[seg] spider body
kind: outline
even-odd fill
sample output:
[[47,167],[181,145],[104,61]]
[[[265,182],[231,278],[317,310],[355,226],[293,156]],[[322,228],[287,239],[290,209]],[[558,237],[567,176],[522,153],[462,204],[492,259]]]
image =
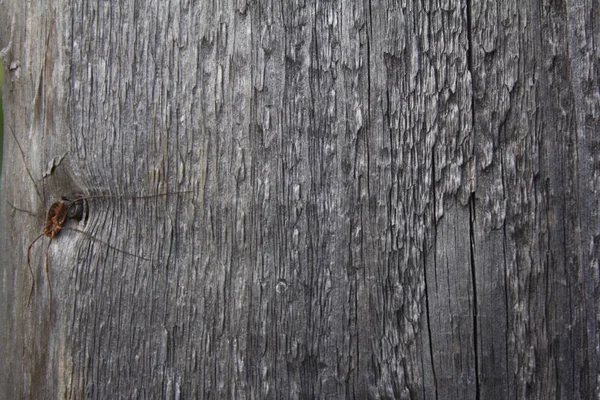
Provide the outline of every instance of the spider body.
[[51,205],[48,211],[43,231],[44,235],[50,238],[52,238],[58,234],[64,225],[67,219],[68,212],[68,208],[64,200],[59,200]]
[[59,233],[68,219],[81,220],[83,212],[83,198],[80,198],[73,201],[64,198],[57,201],[51,205],[48,211],[44,226],[43,233],[46,237],[53,238]]

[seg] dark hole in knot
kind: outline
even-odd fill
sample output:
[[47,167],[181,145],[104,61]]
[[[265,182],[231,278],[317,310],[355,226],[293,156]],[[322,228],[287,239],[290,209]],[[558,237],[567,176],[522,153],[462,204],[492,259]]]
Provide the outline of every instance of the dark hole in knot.
[[86,216],[87,212],[87,204],[85,200],[81,198],[77,198],[70,202],[67,198],[63,199],[68,203],[67,212],[67,219],[71,219],[75,220],[79,222]]

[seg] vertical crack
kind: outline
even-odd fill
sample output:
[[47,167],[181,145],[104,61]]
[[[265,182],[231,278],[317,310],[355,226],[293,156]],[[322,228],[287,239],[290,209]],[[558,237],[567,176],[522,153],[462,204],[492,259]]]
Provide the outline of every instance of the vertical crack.
[[[433,339],[431,326],[428,285],[427,270],[427,251],[423,251],[424,257],[423,256],[424,270],[424,285],[426,314],[428,335],[429,337],[429,350],[431,361],[431,368],[433,377],[435,393],[435,398],[438,399],[438,385],[435,364],[435,359],[433,347]],[[432,239],[435,243],[437,236],[437,227],[435,213],[436,206],[435,203],[435,154],[432,148],[432,156],[431,173],[433,210],[431,219],[433,232]],[[433,266],[435,272],[437,268],[436,259],[435,246],[432,242],[433,253]]]
[[[476,400],[480,400],[480,386],[479,355],[478,340],[479,342],[477,289],[475,251],[474,223],[476,214],[475,209],[475,197],[473,191],[469,197],[470,227],[469,225],[470,237],[470,251],[471,273],[473,292],[473,342],[475,370]],[[466,0],[467,45],[467,67],[471,77],[471,135],[473,135],[475,122],[475,103],[474,86],[473,55],[474,51],[473,42],[473,32],[472,15],[473,7],[472,0]]]
[[467,36],[468,43],[467,54],[467,63],[468,69],[471,74],[471,78],[473,78],[473,44],[472,9],[472,0],[466,0],[466,10]]
[[472,193],[469,199],[470,223],[470,251],[471,271],[471,275],[473,291],[473,345],[474,351],[475,373],[476,399],[480,399],[479,363],[478,334],[479,336],[478,323],[478,313],[477,290],[476,269],[475,254],[474,250],[475,246],[474,228],[475,214],[475,200],[474,193]]
[[[427,267],[427,263],[426,252],[423,260],[424,273],[425,274],[424,278],[425,286],[424,284],[426,314],[428,335],[429,337],[429,350],[431,361],[431,367],[433,378],[435,393],[435,398],[438,399],[437,386],[437,378],[435,365],[434,358],[434,354],[432,340],[432,333],[430,316],[429,297],[428,287],[427,282],[427,272],[426,274]],[[435,265],[435,256],[434,258],[434,267]]]

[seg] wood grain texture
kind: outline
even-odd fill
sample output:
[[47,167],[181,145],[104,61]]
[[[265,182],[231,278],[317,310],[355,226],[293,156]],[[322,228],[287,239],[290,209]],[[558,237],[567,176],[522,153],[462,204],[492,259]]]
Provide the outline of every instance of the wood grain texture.
[[[0,50],[5,67],[5,162],[2,178],[0,261],[2,271],[0,391],[10,398],[202,398],[270,399],[325,398],[421,399],[592,398],[600,395],[599,273],[600,195],[599,7],[590,1],[370,1],[366,2],[240,1],[57,2],[51,6],[13,1],[0,4]],[[46,208],[63,195],[148,195],[167,191],[175,194],[152,199],[89,199],[87,218],[73,225],[99,240],[71,231],[60,232],[48,249],[49,282],[44,271],[46,240],[33,248],[35,295],[27,306],[31,278],[25,264],[27,244],[40,233]],[[12,207],[39,213],[38,219]]]

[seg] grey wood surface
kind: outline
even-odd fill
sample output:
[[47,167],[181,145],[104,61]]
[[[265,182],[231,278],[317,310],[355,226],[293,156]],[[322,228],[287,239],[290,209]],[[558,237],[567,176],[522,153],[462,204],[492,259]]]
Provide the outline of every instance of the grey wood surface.
[[[188,1],[42,2],[8,0],[0,3],[0,55],[4,64],[5,133],[0,218],[0,391],[6,398],[457,399],[591,399],[600,397],[600,214],[600,9],[595,1],[338,1],[192,2]],[[109,197],[88,199],[84,220],[68,222],[67,229],[51,240],[43,236],[31,249],[33,278],[27,267],[27,247],[41,232],[48,207],[57,199],[84,195]],[[144,199],[114,198],[166,193],[170,195]]]

